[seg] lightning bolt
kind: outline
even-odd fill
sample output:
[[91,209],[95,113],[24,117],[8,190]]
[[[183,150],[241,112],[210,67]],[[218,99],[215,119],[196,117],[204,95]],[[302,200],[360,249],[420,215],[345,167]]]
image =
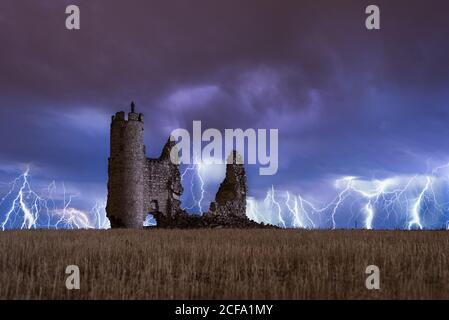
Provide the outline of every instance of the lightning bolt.
[[306,226],[300,217],[300,215],[297,198],[293,198],[293,206],[289,205],[290,199],[290,194],[287,190],[286,196],[287,195],[285,203],[286,206],[293,217],[293,227],[296,228],[305,228]]
[[277,210],[278,222],[279,220],[278,225],[282,225],[285,229],[286,228],[286,224],[282,216],[282,210],[280,205],[279,202],[276,201],[275,196],[275,191],[274,186],[272,186],[270,191],[268,192],[266,197],[264,201],[269,204],[272,203]]
[[[260,201],[253,198],[248,199],[247,216],[259,222],[275,224],[282,227],[305,228],[321,228],[327,226],[326,219],[330,224],[329,228],[334,229],[342,226],[349,227],[349,221],[357,221],[357,216],[363,216],[363,228],[370,230],[375,228],[375,224],[382,222],[393,228],[391,220],[404,223],[394,228],[409,229],[431,227],[431,223],[439,223],[449,230],[449,219],[443,220],[449,216],[449,202],[441,199],[449,186],[449,174],[443,175],[438,174],[445,169],[449,169],[449,164],[434,168],[429,175],[399,176],[381,180],[375,179],[370,180],[351,176],[340,178],[334,181],[334,185],[338,192],[336,196],[321,207],[317,207],[301,195],[295,195],[290,191],[286,191],[284,197],[276,196],[274,185],[269,189],[266,198]],[[424,223],[425,219],[432,221],[433,217],[438,221]]]
[[[63,195],[63,200],[54,199],[57,188],[55,180],[45,188],[42,193],[34,192],[30,182],[30,166],[27,166],[24,172],[21,174],[10,183],[1,183],[9,188],[0,201],[0,208],[4,208],[8,200],[12,202],[4,214],[0,214],[3,219],[0,226],[3,231],[10,228],[27,229],[47,228],[48,229],[81,229],[104,228],[110,227],[109,221],[106,217],[105,210],[105,201],[95,203],[91,211],[87,212],[72,207],[73,195],[67,193],[64,182],[62,185]],[[57,203],[61,203],[61,207],[57,207]]]
[[421,223],[420,213],[420,209],[423,201],[423,199],[426,193],[429,189],[431,183],[431,179],[430,177],[426,177],[427,181],[424,188],[421,191],[418,197],[415,201],[412,207],[411,214],[411,219],[408,225],[409,230],[410,229],[414,226],[416,226],[420,229],[424,229]]
[[[190,172],[192,172],[190,179],[190,193],[192,198],[193,204],[189,207],[185,208],[186,210],[190,210],[196,207],[198,207],[199,213],[203,213],[203,203],[206,192],[205,187],[205,182],[203,176],[202,169],[203,171],[204,165],[200,161],[196,161],[196,163],[189,166],[185,169],[181,175],[181,183],[185,180],[186,175]],[[195,182],[199,180],[199,198],[197,199],[195,188]]]
[[[449,195],[444,193],[449,188],[449,173],[443,174],[444,169],[449,169],[449,164],[434,168],[429,175],[417,175],[410,177],[399,176],[381,180],[375,179],[371,180],[354,177],[344,177],[333,181],[337,192],[335,197],[321,207],[317,206],[300,194],[295,194],[290,191],[280,192],[272,185],[262,202],[250,197],[247,200],[247,216],[256,221],[274,224],[284,228],[330,228],[335,229],[340,226],[346,226],[360,215],[363,216],[363,228],[372,230],[379,221],[389,222],[393,219],[404,224],[397,227],[404,229],[417,229],[431,228],[430,218],[444,219],[442,225],[449,230],[449,200],[444,201]],[[0,210],[6,210],[0,213],[0,226],[2,230],[13,228],[26,229],[48,228],[53,229],[73,229],[110,228],[105,212],[106,201],[97,201],[90,210],[85,211],[74,208],[73,202],[77,196],[68,192],[63,182],[59,198],[57,184],[54,180],[40,192],[35,191],[31,186],[29,165],[20,175],[9,183],[0,183],[4,192],[0,199]],[[202,212],[206,191],[202,162],[185,168],[180,180],[185,180],[190,174],[190,191],[194,203],[192,207]]]
[[[28,166],[24,173],[14,180],[12,184],[12,188],[8,192],[2,199],[2,204],[8,196],[11,195],[17,183],[22,179],[22,183],[18,192],[12,203],[11,207],[6,213],[5,218],[1,225],[2,230],[4,231],[6,227],[7,222],[11,219],[11,216],[19,211],[23,211],[23,221],[21,225],[21,229],[26,228],[30,229],[36,227],[36,221],[38,217],[39,209],[39,201],[42,200],[39,196],[31,190],[28,180],[29,172],[29,168]],[[29,207],[25,200],[31,197],[35,197],[32,201],[31,207]]]
[[[343,202],[346,198],[346,194],[352,189],[352,183],[355,178],[353,177],[346,177],[342,180],[348,183],[347,184],[345,188],[338,196],[333,207],[331,216],[332,222],[332,229],[336,229],[336,223],[335,216],[339,207],[341,206]],[[338,183],[338,181],[335,182]]]

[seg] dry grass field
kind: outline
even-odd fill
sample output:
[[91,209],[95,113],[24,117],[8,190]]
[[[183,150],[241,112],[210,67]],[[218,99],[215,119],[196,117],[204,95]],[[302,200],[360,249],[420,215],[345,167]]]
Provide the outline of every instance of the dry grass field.
[[[368,299],[449,298],[449,232],[359,231],[246,230],[222,230],[152,230],[132,231],[128,230],[88,231],[20,231],[0,232],[0,299]],[[365,267],[371,264],[378,265],[381,273],[381,291],[370,291],[365,288]],[[79,265],[81,273],[81,290],[68,291],[65,286],[65,267],[72,264]]]

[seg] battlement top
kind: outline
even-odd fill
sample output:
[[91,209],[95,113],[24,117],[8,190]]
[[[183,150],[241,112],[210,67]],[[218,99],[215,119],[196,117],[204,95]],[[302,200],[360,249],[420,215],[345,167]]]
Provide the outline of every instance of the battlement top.
[[112,116],[112,121],[125,121],[123,122],[130,121],[138,121],[143,122],[144,118],[143,114],[141,113],[136,113],[135,110],[135,103],[133,102],[131,102],[130,109],[130,113],[129,111],[128,116],[127,118],[124,111],[120,111],[116,113],[116,114]]

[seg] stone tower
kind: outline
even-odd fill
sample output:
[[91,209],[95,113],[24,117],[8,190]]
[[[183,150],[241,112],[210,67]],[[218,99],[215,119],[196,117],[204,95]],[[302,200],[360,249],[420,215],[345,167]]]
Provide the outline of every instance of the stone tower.
[[233,151],[229,156],[227,160],[226,171],[226,175],[224,180],[221,184],[215,198],[215,202],[212,202],[207,215],[211,215],[228,217],[233,216],[242,218],[246,218],[246,205],[247,183],[245,170],[241,156],[237,151]]
[[146,161],[144,139],[144,128],[143,115],[135,112],[135,106],[133,102],[127,117],[127,119],[124,112],[117,112],[112,118],[110,136],[110,154],[108,170],[109,178],[108,185],[107,216],[111,223],[111,228],[142,228],[146,212],[144,205],[144,171]]

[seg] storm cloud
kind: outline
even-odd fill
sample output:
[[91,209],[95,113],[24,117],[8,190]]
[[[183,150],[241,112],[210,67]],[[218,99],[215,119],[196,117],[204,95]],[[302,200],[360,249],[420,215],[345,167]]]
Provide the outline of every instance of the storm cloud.
[[[136,102],[138,111],[145,114],[146,145],[149,156],[157,156],[171,131],[177,128],[190,128],[193,120],[201,120],[204,128],[279,128],[279,171],[275,177],[258,177],[256,168],[249,168],[250,194],[260,196],[272,185],[295,192],[314,193],[325,181],[342,176],[355,176],[367,178],[428,173],[430,163],[448,162],[449,158],[449,90],[449,25],[447,1],[376,1],[381,10],[381,31],[368,31],[365,27],[365,9],[370,1],[228,0],[224,1],[196,0],[135,0],[23,1],[3,0],[0,4],[0,122],[2,176],[8,177],[11,167],[31,162],[43,179],[63,181],[85,191],[84,197],[105,194],[110,116],[117,111],[127,109],[131,99]],[[81,9],[81,30],[71,31],[65,29],[65,6],[76,3]]]

